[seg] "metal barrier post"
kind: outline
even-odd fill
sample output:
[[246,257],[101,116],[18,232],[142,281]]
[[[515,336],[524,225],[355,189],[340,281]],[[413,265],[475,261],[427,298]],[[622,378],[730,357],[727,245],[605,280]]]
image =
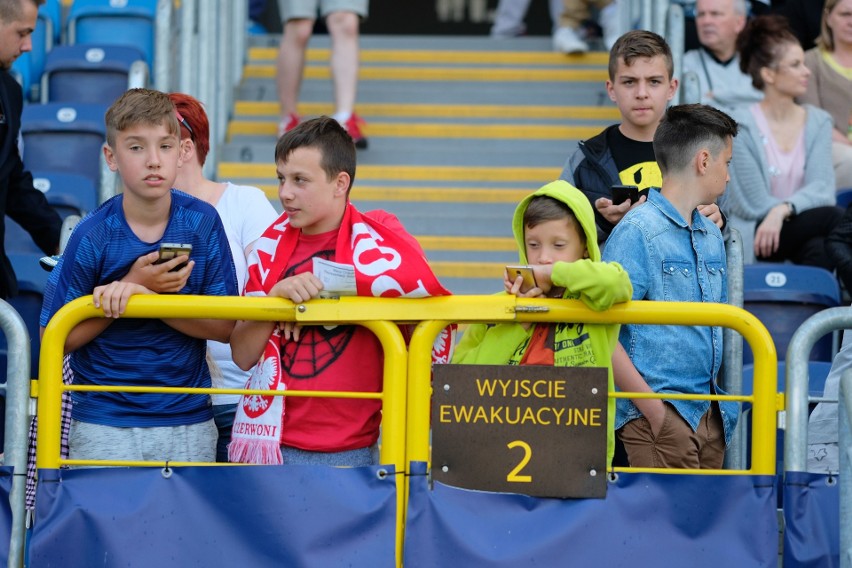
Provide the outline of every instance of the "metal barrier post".
[[12,525],[9,556],[7,562],[8,568],[18,568],[23,565],[23,555],[25,535],[25,497],[29,417],[28,413],[31,370],[30,365],[30,340],[25,323],[16,310],[7,302],[0,300],[0,326],[7,341],[7,383],[2,387],[6,392],[6,403],[4,464],[13,466],[13,474],[10,501],[12,516]]
[[[663,34],[669,43],[673,59],[673,77],[680,80],[682,73],[682,62],[685,49],[685,20],[683,8],[680,4],[671,4],[664,16],[664,24],[666,32]],[[683,92],[681,88],[678,98],[678,102],[683,102],[681,99]]]
[[174,58],[174,48],[176,44],[174,34],[181,32],[173,25],[173,0],[158,0],[155,25],[154,68],[152,72],[155,89],[168,93],[173,87],[172,79]]
[[850,429],[850,416],[852,416],[852,371],[848,371],[841,376],[839,394],[839,454],[841,481],[840,486],[840,555],[841,568],[852,568],[852,485],[848,482],[852,474],[852,433]]
[[668,15],[670,8],[670,0],[652,0],[652,18],[650,30],[666,38],[666,27]]
[[852,307],[836,307],[826,309],[808,318],[794,333],[789,344],[786,359],[786,430],[784,452],[784,470],[789,471],[807,471],[808,385],[808,358],[815,343],[823,336],[836,330],[852,328]]
[[[727,327],[723,332],[723,366],[721,387],[727,392],[736,393],[742,393],[742,363],[743,341],[742,335]],[[742,309],[744,289],[743,255],[741,235],[736,229],[731,229],[726,239],[726,249],[728,276],[728,304]],[[725,460],[726,467],[733,469],[740,469],[745,466],[747,449],[745,425],[740,421],[729,444]]]
[[179,91],[200,98],[198,79],[198,72],[199,52],[205,49],[205,45],[199,45],[197,50],[194,46],[198,43],[197,16],[198,4],[197,0],[182,0],[180,12],[180,24],[181,31],[178,51],[179,55],[179,72],[178,87]]
[[[198,93],[197,98],[206,104],[211,121],[216,121],[215,105],[217,84],[217,62],[222,44],[217,32],[219,18],[216,0],[199,0],[198,7]],[[210,140],[210,149],[204,169],[205,178],[214,179],[215,165],[218,161],[218,145],[216,137],[211,135]],[[214,132],[220,125],[210,124]]]

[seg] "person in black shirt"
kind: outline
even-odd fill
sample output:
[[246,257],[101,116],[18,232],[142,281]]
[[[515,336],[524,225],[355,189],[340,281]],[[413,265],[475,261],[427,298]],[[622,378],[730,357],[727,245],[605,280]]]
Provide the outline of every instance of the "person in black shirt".
[[32,49],[31,35],[36,24],[39,0],[0,0],[0,106],[2,117],[0,121],[0,242],[3,246],[0,261],[0,299],[16,295],[18,289],[15,274],[5,251],[5,216],[7,215],[22,226],[45,253],[52,254],[58,252],[62,221],[58,214],[50,207],[43,193],[34,187],[31,173],[24,168],[18,143],[23,101],[23,95],[21,87],[8,72],[14,61],[23,53]]
[[[662,37],[652,32],[634,29],[620,37],[611,50],[609,62],[609,78],[606,83],[607,92],[618,107],[623,122],[609,127],[591,139],[580,142],[568,158],[560,178],[582,190],[594,207],[599,243],[603,243],[614,227],[631,208],[640,206],[647,199],[643,194],[634,204],[629,200],[619,204],[613,202],[611,187],[615,185],[634,185],[641,191],[660,187],[662,179],[654,154],[652,142],[655,132],[668,103],[677,92],[678,82],[673,76],[673,63],[670,48]],[[719,226],[723,227],[723,218],[716,204],[699,207],[701,212]]]

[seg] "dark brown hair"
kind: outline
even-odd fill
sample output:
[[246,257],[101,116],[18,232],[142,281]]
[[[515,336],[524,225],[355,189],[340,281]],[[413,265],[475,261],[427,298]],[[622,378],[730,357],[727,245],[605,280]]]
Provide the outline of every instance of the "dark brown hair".
[[354,182],[356,166],[356,153],[354,143],[351,137],[343,127],[334,119],[327,116],[324,116],[305,121],[283,135],[278,141],[275,148],[275,162],[285,162],[293,151],[301,147],[312,147],[318,149],[321,155],[320,165],[326,174],[328,180],[334,179],[339,172],[346,172],[350,178],[350,190]]
[[762,91],[765,85],[760,72],[764,67],[773,68],[783,55],[785,47],[791,44],[800,45],[799,41],[789,28],[788,21],[783,16],[775,15],[764,15],[751,19],[737,37],[736,46],[740,56],[740,69],[751,77],[753,86]]
[[653,145],[656,160],[663,175],[672,172],[681,171],[687,167],[696,153],[702,148],[706,148],[715,157],[724,149],[729,138],[736,136],[739,126],[729,115],[711,106],[700,104],[689,104],[670,107],[663,116],[654,136]]
[[575,214],[569,206],[561,201],[546,195],[540,195],[532,198],[528,204],[523,216],[523,223],[525,228],[532,228],[542,223],[550,221],[567,219],[576,227],[581,239],[584,244],[586,243],[586,235]]

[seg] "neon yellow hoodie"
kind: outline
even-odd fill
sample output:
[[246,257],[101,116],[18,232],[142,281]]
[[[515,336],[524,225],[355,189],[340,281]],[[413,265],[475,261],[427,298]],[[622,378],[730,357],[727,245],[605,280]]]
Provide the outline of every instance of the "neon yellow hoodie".
[[[530,200],[538,196],[548,196],[564,203],[573,211],[586,236],[588,258],[570,262],[556,262],[552,269],[551,279],[554,286],[565,287],[564,299],[579,299],[591,309],[597,311],[609,309],[613,304],[630,300],[633,290],[628,274],[618,263],[601,263],[593,211],[585,195],[567,182],[561,180],[550,183],[523,199],[515,210],[513,221],[513,233],[518,245],[520,262],[526,265],[523,218]],[[612,355],[618,340],[619,324],[585,324],[573,322],[555,324],[554,362],[556,366],[607,367],[610,393],[614,390],[612,371]],[[525,330],[519,323],[503,323],[495,325],[475,324],[469,326],[455,350],[452,363],[478,364],[518,365],[524,356],[534,330],[534,325]],[[615,401],[610,397],[608,407],[608,428],[607,458],[610,463],[614,449],[614,435]]]

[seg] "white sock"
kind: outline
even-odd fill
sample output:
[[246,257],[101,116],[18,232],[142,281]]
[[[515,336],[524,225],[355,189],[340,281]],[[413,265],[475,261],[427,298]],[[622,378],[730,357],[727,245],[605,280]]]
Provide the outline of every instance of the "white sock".
[[332,119],[333,118],[338,121],[341,125],[345,125],[347,121],[351,118],[352,114],[351,112],[338,112],[333,115]]

